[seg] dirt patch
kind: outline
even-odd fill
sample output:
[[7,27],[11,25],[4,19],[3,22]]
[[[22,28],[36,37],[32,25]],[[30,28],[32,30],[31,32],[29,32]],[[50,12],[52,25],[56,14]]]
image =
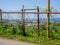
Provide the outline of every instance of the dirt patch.
[[37,44],[31,43],[19,41],[8,39],[0,38],[0,45],[39,45]]

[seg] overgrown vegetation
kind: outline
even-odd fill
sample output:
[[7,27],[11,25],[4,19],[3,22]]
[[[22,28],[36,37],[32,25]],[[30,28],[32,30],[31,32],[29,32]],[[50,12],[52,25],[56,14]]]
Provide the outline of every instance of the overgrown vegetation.
[[40,25],[41,29],[40,27],[40,37],[37,36],[37,31],[36,26],[31,27],[33,26],[26,26],[26,32],[25,30],[26,34],[26,35],[25,37],[22,33],[22,24],[21,23],[14,25],[13,24],[9,25],[8,25],[4,23],[3,22],[1,26],[0,24],[0,37],[5,37],[11,39],[15,39],[23,41],[31,42],[36,43],[47,45],[60,45],[60,23],[54,23],[50,25],[51,29],[51,38],[47,38],[46,35],[46,25]]

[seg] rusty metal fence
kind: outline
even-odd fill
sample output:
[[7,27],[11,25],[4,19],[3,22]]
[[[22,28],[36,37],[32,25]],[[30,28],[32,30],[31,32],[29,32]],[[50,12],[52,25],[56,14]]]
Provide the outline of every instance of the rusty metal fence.
[[[50,15],[53,14],[60,14],[60,12],[51,12],[50,9],[50,0],[48,0],[48,12],[40,12],[39,9],[38,5],[36,9],[25,9],[23,5],[23,9],[22,7],[21,12],[2,12],[2,10],[0,10],[0,21],[2,24],[2,14],[17,14],[21,15],[22,19],[21,17],[22,21],[22,25],[23,35],[25,35],[25,25],[26,27],[27,23],[30,23],[31,26],[32,25],[34,21],[32,22],[33,21],[27,22],[25,24],[26,17],[25,16],[29,14],[30,15],[34,14],[35,16],[36,14],[37,20],[35,24],[37,24],[37,28],[38,36],[40,36],[40,19],[39,21],[40,17],[39,15],[42,14],[48,14],[46,15],[47,17],[47,37],[50,37]],[[36,12],[26,12],[27,10],[29,11],[29,10],[33,11],[31,10],[36,10]],[[29,15],[28,17],[30,17]],[[29,24],[28,24],[28,25],[29,25]]]

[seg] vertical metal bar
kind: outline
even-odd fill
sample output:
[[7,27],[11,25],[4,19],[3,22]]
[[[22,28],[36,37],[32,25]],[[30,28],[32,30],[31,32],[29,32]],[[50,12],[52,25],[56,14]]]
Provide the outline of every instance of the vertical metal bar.
[[[47,37],[50,37],[50,13],[48,13],[47,16],[48,20],[47,21]],[[48,12],[50,12],[50,0],[48,0]]]
[[[39,24],[39,13],[37,15],[37,20],[38,18],[37,22],[38,26],[38,36],[40,36]],[[37,5],[37,12],[40,12],[39,11],[39,7]]]
[[0,24],[2,24],[2,10],[0,8],[0,13],[1,11],[0,16]]
[[23,34],[25,37],[25,14],[23,13],[24,11],[24,6],[23,4],[22,15],[22,26]]

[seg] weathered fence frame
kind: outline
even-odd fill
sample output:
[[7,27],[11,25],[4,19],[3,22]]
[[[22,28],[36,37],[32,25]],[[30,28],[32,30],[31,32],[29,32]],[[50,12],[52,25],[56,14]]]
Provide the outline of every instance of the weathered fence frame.
[[[24,8],[24,4],[23,7],[23,9],[20,10],[22,10],[22,18],[23,20],[22,19],[23,23],[23,33],[25,36],[25,13],[23,16],[23,14],[26,10],[27,11],[32,10],[30,11],[34,10],[38,10],[36,11],[39,12],[39,8],[37,5],[37,9],[24,9]],[[37,27],[38,31],[37,29],[38,35],[39,36],[40,36],[40,32],[39,25],[39,13],[37,15],[37,20],[38,18],[37,23],[38,26]],[[23,13],[23,10],[25,11]]]
[[[1,20],[2,22],[2,15],[1,17],[2,13],[5,14],[23,14],[21,15],[26,14],[38,14],[38,26],[39,26],[39,14],[47,14],[48,19],[47,22],[47,37],[50,37],[50,14],[60,14],[60,12],[50,12],[50,0],[48,0],[48,12],[39,12],[39,9],[38,12],[23,12],[25,11],[19,12],[2,12],[2,10],[0,10],[0,14]],[[23,9],[24,11],[24,6]],[[29,10],[28,8],[27,10]],[[34,8],[33,10],[35,10]],[[37,7],[37,9],[38,9],[38,8]],[[38,27],[38,28],[39,28],[39,27]]]

